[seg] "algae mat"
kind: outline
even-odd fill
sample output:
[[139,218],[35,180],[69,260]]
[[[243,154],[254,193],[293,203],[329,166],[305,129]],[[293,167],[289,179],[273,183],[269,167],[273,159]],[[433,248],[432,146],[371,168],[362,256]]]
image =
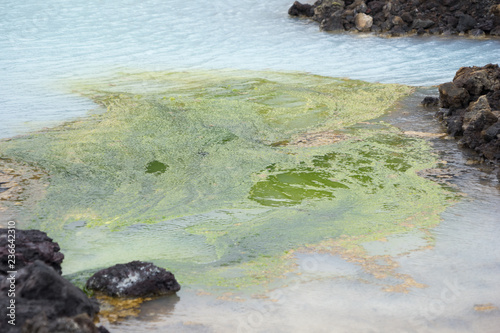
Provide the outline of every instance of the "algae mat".
[[52,129],[1,142],[1,157],[31,164],[46,171],[48,186],[45,195],[37,204],[25,208],[22,217],[31,227],[45,230],[60,243],[65,256],[64,272],[69,274],[136,259],[153,261],[175,272],[182,284],[221,285],[225,288],[240,287],[268,281],[288,271],[290,250],[342,237],[366,241],[435,225],[451,194],[440,186],[417,175],[416,171],[434,166],[436,162],[426,141],[405,136],[392,126],[373,120],[385,113],[413,89],[407,86],[375,84],[296,73],[215,71],[122,73],[111,78],[71,83],[76,92],[89,97],[102,107],[85,118]]

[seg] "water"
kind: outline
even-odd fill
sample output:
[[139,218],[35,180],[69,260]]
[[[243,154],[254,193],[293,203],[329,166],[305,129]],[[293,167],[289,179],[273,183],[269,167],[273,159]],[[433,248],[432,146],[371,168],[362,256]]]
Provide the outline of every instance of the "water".
[[[167,0],[131,1],[48,0],[43,2],[3,0],[0,4],[0,138],[9,137],[83,115],[96,106],[87,99],[71,94],[66,85],[68,79],[92,78],[122,71],[203,69],[233,69],[301,71],[330,76],[423,86],[430,86],[451,80],[458,67],[500,62],[500,41],[433,37],[392,39],[320,32],[316,23],[288,17],[287,10],[292,0],[275,0],[266,2],[217,0],[206,2]],[[442,214],[443,222],[433,230],[435,245],[432,249],[405,253],[421,246],[422,235],[407,235],[402,239],[388,239],[389,249],[369,243],[364,247],[378,254],[397,254],[398,271],[409,275],[429,288],[411,288],[409,294],[383,292],[378,282],[357,265],[328,254],[298,254],[299,275],[289,275],[288,287],[260,291],[264,299],[235,295],[216,297],[185,288],[179,294],[179,298],[160,299],[143,305],[141,317],[130,319],[121,324],[110,324],[112,331],[134,332],[141,331],[240,332],[288,331],[343,332],[374,332],[395,331],[422,332],[495,332],[500,323],[498,310],[480,312],[473,309],[474,305],[491,303],[500,307],[500,290],[497,282],[500,268],[498,208],[499,188],[495,173],[465,165],[466,160],[453,141],[432,139],[442,158],[460,174],[451,181],[469,196]],[[389,120],[404,130],[439,132],[439,127],[433,127],[432,112],[426,112],[416,106],[423,93],[405,107],[406,113],[395,115]],[[135,233],[148,232],[146,226]],[[207,261],[211,261],[211,253],[207,252]],[[155,239],[159,247],[162,239]]]
[[5,0],[0,3],[0,137],[7,137],[45,126],[53,125],[56,121],[82,115],[94,107],[89,101],[65,92],[65,80],[72,77],[95,76],[112,72],[137,68],[143,70],[172,70],[200,68],[263,69],[301,71],[330,76],[427,86],[449,81],[460,66],[481,65],[499,61],[500,42],[496,40],[421,38],[386,39],[382,38],[319,32],[317,24],[304,20],[288,18],[287,10],[293,1],[279,0],[263,2],[218,0],[207,2],[168,0],[131,1],[48,0],[43,2],[32,0],[23,1]]
[[[421,286],[414,285],[405,293],[383,291],[386,284],[391,282],[391,277],[378,279],[356,264],[339,256],[323,253],[297,253],[297,271],[287,274],[284,286],[265,286],[255,295],[226,294],[217,297],[205,292],[183,288],[177,297],[163,298],[143,304],[139,316],[117,323],[103,322],[111,328],[123,332],[134,332],[139,329],[152,332],[178,331],[183,332],[361,332],[374,333],[391,331],[396,332],[497,332],[500,321],[499,310],[480,311],[480,306],[499,305],[500,293],[498,278],[500,271],[500,251],[497,244],[500,231],[498,202],[500,186],[494,169],[466,166],[467,154],[457,149],[455,141],[432,138],[431,142],[454,176],[448,183],[457,186],[466,195],[462,201],[447,209],[441,216],[443,220],[439,226],[431,230],[435,245],[427,248],[421,230],[389,237],[387,242],[368,242],[362,245],[373,255],[379,255],[379,263],[384,264],[384,255],[390,255],[398,273],[414,278]],[[421,90],[405,102],[401,110],[388,116],[385,120],[395,124],[404,131],[438,133],[442,130],[432,117],[433,111],[424,109],[418,104],[424,96],[430,94],[432,90]]]

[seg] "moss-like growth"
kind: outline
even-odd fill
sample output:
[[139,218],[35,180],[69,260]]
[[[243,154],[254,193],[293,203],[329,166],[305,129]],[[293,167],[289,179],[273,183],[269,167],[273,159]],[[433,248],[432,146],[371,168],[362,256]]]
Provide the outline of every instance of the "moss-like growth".
[[[433,166],[435,161],[425,141],[404,136],[389,125],[354,125],[379,117],[412,89],[406,86],[374,84],[294,73],[246,72],[207,72],[122,74],[107,81],[75,84],[76,89],[105,107],[106,111],[50,130],[21,137],[1,144],[1,155],[35,164],[50,173],[50,186],[44,199],[30,213],[33,227],[49,231],[61,244],[66,255],[65,272],[69,273],[135,259],[152,260],[174,270],[180,282],[241,286],[261,282],[286,271],[284,259],[288,250],[341,235],[387,234],[409,230],[406,220],[413,218],[413,226],[430,226],[438,222],[438,214],[446,204],[447,194],[441,187],[416,175],[415,171]],[[329,134],[333,131],[342,132],[343,140],[317,146],[294,144],[311,133]]]

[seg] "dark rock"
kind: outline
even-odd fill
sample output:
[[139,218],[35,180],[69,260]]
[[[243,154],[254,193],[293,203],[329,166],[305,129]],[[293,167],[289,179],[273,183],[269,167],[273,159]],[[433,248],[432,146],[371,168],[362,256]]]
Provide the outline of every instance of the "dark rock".
[[461,140],[462,144],[470,148],[475,149],[485,142],[482,133],[483,130],[488,128],[499,120],[491,111],[486,96],[482,96],[475,102],[470,104],[465,113],[463,125],[463,137]]
[[433,28],[429,29],[429,33],[434,35],[438,35],[443,33],[444,32],[442,28],[438,27]]
[[490,31],[490,35],[495,36],[500,36],[500,26],[498,26],[494,28]]
[[382,23],[381,26],[382,31],[388,31],[393,28],[392,20],[390,19],[388,19]]
[[110,332],[102,326],[97,328],[90,317],[85,314],[81,314],[74,317],[67,317],[57,318],[54,320],[48,320],[46,316],[42,315],[39,315],[31,319],[28,319],[22,329],[22,333],[95,333],[101,333]]
[[421,29],[426,29],[430,28],[435,25],[435,22],[429,19],[421,20],[423,19],[417,19],[413,21],[412,29],[418,29],[416,30],[423,28]]
[[476,100],[482,95],[488,92],[491,88],[491,82],[486,71],[480,70],[481,71],[476,71],[471,74],[465,81],[462,86],[468,91],[472,98],[472,100]]
[[[406,1],[398,0],[318,0],[310,7],[297,2],[289,10],[290,15],[310,17],[321,24],[321,28],[328,31],[345,30],[352,30],[352,21],[343,22],[343,29],[337,19],[331,16],[339,16],[343,18],[364,14],[370,15],[373,19],[373,25],[380,27],[381,34],[388,31],[399,34],[400,30],[392,31],[393,26],[401,26],[406,33],[412,28],[422,35],[424,30],[432,34],[455,34],[459,32],[466,33],[472,30],[471,36],[480,37],[484,34],[500,35],[500,5],[491,5],[496,1],[490,0],[433,0],[429,1],[417,0]],[[380,31],[377,29],[362,29],[362,31]]]
[[481,96],[477,101],[470,104],[465,113],[463,126],[464,132],[464,136],[466,132],[480,132],[484,129],[489,127],[498,121],[498,118],[492,113],[486,96]]
[[316,2],[314,6],[314,15],[313,17],[316,21],[321,22],[335,14],[341,18],[344,7],[343,1],[323,0],[320,2]]
[[499,134],[500,136],[500,123],[498,120],[497,122],[486,129],[483,134],[483,139],[487,142],[489,142],[495,139],[500,139]]
[[500,90],[500,70],[498,66],[490,64],[483,67],[463,67],[458,70],[453,80],[454,83],[459,87],[465,88],[471,96],[471,101],[475,101],[479,96]]
[[157,296],[179,291],[180,286],[172,273],[151,263],[136,261],[125,264],[118,264],[109,268],[98,271],[87,281],[86,288],[96,291],[102,292],[110,296],[127,297],[138,297]]
[[289,8],[288,14],[292,16],[301,16],[312,17],[314,14],[314,9],[312,5],[308,4],[303,4],[297,1],[295,1],[293,5]]
[[493,20],[491,19],[485,19],[478,23],[477,28],[484,31],[485,33],[485,34],[489,32],[494,29],[495,25]]
[[465,14],[459,18],[458,26],[457,24],[457,30],[461,32],[466,32],[474,28],[477,22],[476,21],[472,16]]
[[[37,260],[41,260],[61,274],[61,264],[65,256],[60,251],[59,245],[55,242],[44,232],[37,230],[26,230],[16,229],[15,238],[15,256],[16,270],[19,270]],[[8,240],[8,229],[0,229],[0,275],[7,275],[7,271],[12,271],[8,266],[8,257],[9,253]]]
[[500,139],[495,139],[491,141],[481,145],[477,148],[476,149],[483,157],[491,161],[493,161],[500,162]]
[[455,137],[462,137],[459,142],[461,146],[474,149],[481,157],[492,162],[500,163],[500,69],[498,65],[489,64],[482,67],[463,67],[458,70],[452,82],[446,83],[439,86],[441,103],[444,109],[437,113],[437,117],[442,119],[446,125],[448,133]]
[[411,14],[408,12],[403,12],[401,15],[402,20],[408,24],[411,24],[413,22],[413,18]]
[[468,105],[469,98],[470,96],[467,90],[464,88],[457,87],[454,82],[449,82],[440,85],[439,90],[441,105],[444,108],[460,108],[464,107]]
[[457,26],[459,21],[457,17],[449,15],[449,16],[446,17],[446,21],[448,26],[453,29],[456,29]]
[[493,90],[491,91],[487,94],[488,102],[492,110],[496,110],[500,111],[500,89],[495,91]]
[[[33,263],[19,270],[15,276],[16,289],[15,298],[16,312],[15,310],[16,326],[12,326],[7,324],[6,320],[0,320],[0,332],[19,332],[28,319],[32,319],[39,315],[44,316],[50,321],[54,320],[61,317],[72,317],[82,314],[86,314],[93,320],[99,309],[97,302],[88,298],[83,292],[61,276],[51,267],[47,266],[44,262],[38,260]],[[9,276],[0,283],[0,308],[5,309],[11,300],[7,296],[11,281]]]
[[367,5],[369,9],[370,9],[372,13],[376,13],[381,12],[384,6],[385,6],[385,2],[383,1],[372,1],[367,4]]
[[435,97],[432,97],[428,96],[424,98],[421,103],[424,107],[435,107],[439,105],[439,98]]
[[338,31],[343,31],[344,29],[343,20],[340,12],[337,12],[325,19],[320,23],[320,29],[324,31],[333,31],[331,32]]
[[395,26],[390,32],[391,36],[394,37],[400,37],[405,35],[406,33],[406,31],[403,27],[399,26]]
[[[461,112],[457,114],[446,118],[445,122],[447,126],[447,132],[450,136],[455,137],[459,137],[463,135],[463,117],[462,112]],[[466,110],[461,110],[464,111]]]
[[480,38],[485,37],[486,35],[484,31],[480,29],[472,29],[471,31],[470,29],[469,35],[473,37]]

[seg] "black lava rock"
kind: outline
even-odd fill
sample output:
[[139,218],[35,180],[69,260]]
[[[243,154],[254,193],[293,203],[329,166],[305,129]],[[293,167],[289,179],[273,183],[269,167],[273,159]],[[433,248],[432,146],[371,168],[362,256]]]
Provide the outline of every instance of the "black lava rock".
[[[16,229],[15,236],[15,269],[19,270],[39,259],[56,270],[58,274],[61,274],[61,264],[65,256],[60,251],[59,245],[50,238],[46,233],[38,230],[24,230]],[[0,275],[7,275],[7,271],[13,271],[9,268],[8,261],[9,250],[8,243],[9,236],[8,229],[0,229]]]
[[136,261],[123,264],[118,264],[108,268],[96,272],[86,283],[86,288],[96,291],[102,292],[110,296],[127,297],[139,297],[156,296],[168,294],[179,291],[181,287],[180,286],[172,273],[151,263]]
[[[0,323],[0,332],[13,333],[21,332],[24,325],[34,325],[39,328],[44,326],[38,322],[44,320],[49,323],[55,322],[58,318],[73,317],[83,314],[93,320],[100,309],[97,301],[88,298],[85,293],[66,280],[53,269],[41,261],[38,260],[21,269],[14,275],[10,274],[0,282],[0,304],[2,316]],[[15,326],[8,324],[7,318],[13,303],[15,308]],[[8,297],[12,286],[15,279],[15,297]],[[55,332],[50,330],[32,330],[28,329],[23,332]],[[3,314],[7,308],[7,317]],[[61,321],[67,321],[72,319],[64,319]],[[34,318],[40,319],[35,322]],[[31,320],[31,324],[26,321]]]

